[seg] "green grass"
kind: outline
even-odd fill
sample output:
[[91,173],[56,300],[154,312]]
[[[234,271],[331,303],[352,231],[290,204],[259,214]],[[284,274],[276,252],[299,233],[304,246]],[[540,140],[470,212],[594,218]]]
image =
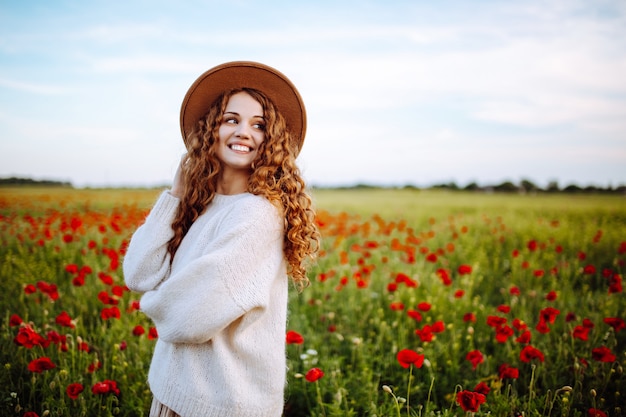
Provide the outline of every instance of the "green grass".
[[[512,195],[410,190],[313,190],[323,237],[323,252],[310,271],[311,285],[301,293],[291,292],[288,328],[303,335],[303,344],[289,344],[285,416],[449,416],[466,414],[456,401],[456,393],[483,382],[491,389],[476,415],[586,416],[594,408],[613,416],[624,413],[626,329],[616,329],[603,321],[607,318],[626,319],[626,300],[615,283],[622,278],[626,255],[626,199],[618,196],[580,195]],[[137,296],[126,291],[115,296],[124,279],[114,261],[160,191],[154,190],[0,189],[0,275],[4,289],[0,297],[5,313],[0,329],[0,416],[22,416],[27,411],[56,416],[137,416],[146,414],[151,398],[144,383],[154,341],[147,338],[150,320],[131,308]],[[13,343],[21,326],[10,326],[9,319],[15,313],[45,338],[51,330],[66,338],[64,350],[59,343],[29,348]],[[525,344],[516,341],[525,327],[531,334],[531,344],[545,356],[525,362],[520,356]],[[395,356],[401,349],[410,349],[424,356],[423,366],[404,369]],[[40,290],[26,295],[25,286],[41,282],[57,284],[59,299],[53,302]],[[115,380],[121,394],[94,395],[90,388],[104,380]],[[97,298],[103,291],[116,301],[121,317],[102,319],[102,310],[114,307]],[[46,356],[57,366],[36,374],[26,369],[31,360]],[[73,285],[77,274],[67,271],[67,265],[90,266],[83,286]],[[559,311],[552,322],[538,330],[542,314],[549,307]],[[76,381],[86,388],[75,400],[68,397],[65,388]],[[74,319],[75,328],[64,327],[54,320],[64,310]],[[504,364],[519,370],[518,378],[500,378],[499,367]],[[313,366],[323,370],[324,376],[313,384],[303,377]],[[465,355],[479,349],[484,359],[474,370]],[[591,352],[602,346],[616,357],[603,362]],[[499,329],[487,323],[496,315],[507,321]],[[428,326],[439,326],[431,341],[423,341]],[[588,326],[586,339],[573,337],[574,330]],[[511,328],[512,334],[499,343],[495,336]],[[399,273],[410,278],[414,286],[396,280]],[[133,336],[133,329],[140,324],[147,333]],[[441,279],[442,269],[451,277],[447,286]],[[89,351],[78,349],[80,340],[88,344]],[[427,302],[431,308],[423,312],[417,306]],[[464,321],[466,313],[473,313],[475,321]],[[89,367],[99,362],[102,367],[90,373]],[[460,274],[460,266],[472,272]],[[112,284],[98,275],[111,277]]]

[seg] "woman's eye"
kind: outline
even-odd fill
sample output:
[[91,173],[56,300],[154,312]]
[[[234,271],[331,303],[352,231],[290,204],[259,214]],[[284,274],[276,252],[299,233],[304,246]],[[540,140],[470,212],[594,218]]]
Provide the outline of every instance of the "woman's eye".
[[237,120],[234,118],[226,118],[225,120],[224,118],[224,123],[231,124],[237,124]]
[[254,126],[255,128],[260,130],[265,131],[265,126],[266,128],[265,124],[261,123],[255,123]]

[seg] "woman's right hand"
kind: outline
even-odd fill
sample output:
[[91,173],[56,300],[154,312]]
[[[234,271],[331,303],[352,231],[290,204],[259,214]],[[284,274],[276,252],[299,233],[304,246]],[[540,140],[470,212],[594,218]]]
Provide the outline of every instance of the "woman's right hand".
[[182,167],[186,159],[187,153],[182,156],[175,175],[172,187],[170,191],[170,194],[180,199],[183,195],[184,189],[184,182],[182,172]]

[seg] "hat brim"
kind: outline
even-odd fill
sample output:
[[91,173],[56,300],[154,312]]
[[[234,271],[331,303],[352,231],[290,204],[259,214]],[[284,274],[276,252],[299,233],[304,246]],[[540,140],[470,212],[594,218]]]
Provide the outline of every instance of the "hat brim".
[[207,113],[209,108],[223,92],[241,88],[251,88],[262,92],[271,100],[286,120],[287,128],[291,133],[297,145],[298,153],[302,147],[306,130],[306,112],[303,101],[297,89],[285,75],[273,68],[256,62],[244,61],[237,61],[222,64],[206,71],[192,84],[185,96],[181,106],[180,119],[181,133],[187,147],[188,135],[193,129],[201,118]]

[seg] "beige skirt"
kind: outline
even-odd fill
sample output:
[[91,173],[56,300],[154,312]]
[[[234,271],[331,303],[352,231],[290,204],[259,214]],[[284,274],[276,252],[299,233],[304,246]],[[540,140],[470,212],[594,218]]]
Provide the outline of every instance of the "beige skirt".
[[149,417],[180,417],[179,415],[170,409],[166,406],[162,404],[154,397],[151,406]]

